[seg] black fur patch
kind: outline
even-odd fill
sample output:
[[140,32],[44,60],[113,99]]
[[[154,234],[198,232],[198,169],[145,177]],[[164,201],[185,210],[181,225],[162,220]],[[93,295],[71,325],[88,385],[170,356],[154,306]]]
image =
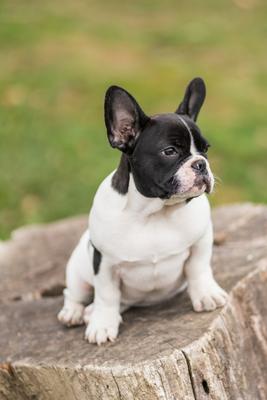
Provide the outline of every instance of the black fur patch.
[[100,251],[95,247],[91,241],[90,242],[94,250],[93,257],[93,267],[95,275],[97,275],[99,273],[101,261],[102,259],[102,255]]
[[125,195],[128,191],[130,172],[130,166],[127,155],[123,154],[122,155],[120,161],[120,163],[117,169],[112,178],[112,187],[119,193],[123,195]]
[[186,203],[188,203],[195,198],[193,197],[186,199]]

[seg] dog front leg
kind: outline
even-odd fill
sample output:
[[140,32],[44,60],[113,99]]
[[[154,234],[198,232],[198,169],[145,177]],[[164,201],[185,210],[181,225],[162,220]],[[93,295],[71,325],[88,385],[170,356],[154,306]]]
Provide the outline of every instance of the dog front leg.
[[210,222],[210,225],[202,238],[195,244],[191,247],[191,254],[185,265],[185,272],[188,283],[188,291],[194,310],[198,312],[205,311],[210,311],[215,309],[224,305],[227,299],[227,294],[217,283],[214,278],[210,263],[212,254],[212,245],[213,241],[212,226]]
[[113,341],[117,338],[120,323],[122,320],[120,313],[120,298],[121,298],[119,277],[114,270],[112,263],[108,259],[102,258],[99,270],[94,277],[94,288],[95,292],[92,312],[90,316],[89,323],[86,329],[85,335],[85,339],[92,343],[96,343],[99,345],[106,342],[108,340]]

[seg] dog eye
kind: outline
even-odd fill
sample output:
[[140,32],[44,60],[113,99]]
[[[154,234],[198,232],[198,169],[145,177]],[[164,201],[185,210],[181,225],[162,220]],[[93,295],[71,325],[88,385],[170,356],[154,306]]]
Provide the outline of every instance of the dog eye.
[[177,150],[173,147],[167,147],[166,149],[162,150],[162,152],[161,153],[166,156],[175,156],[177,154]]

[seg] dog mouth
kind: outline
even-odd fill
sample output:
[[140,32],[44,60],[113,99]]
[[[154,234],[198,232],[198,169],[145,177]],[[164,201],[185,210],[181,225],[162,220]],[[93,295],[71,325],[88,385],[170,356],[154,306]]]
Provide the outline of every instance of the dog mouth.
[[213,189],[212,178],[207,174],[197,174],[194,179],[190,186],[184,184],[175,176],[171,179],[172,189],[172,193],[168,197],[184,199],[197,197],[205,193],[210,194]]
[[204,193],[210,194],[212,191],[212,185],[211,178],[206,174],[199,176],[196,177],[193,185],[192,190],[196,189],[203,193],[206,192]]
[[212,191],[211,183],[210,180],[205,183],[206,186],[205,193],[210,194]]
[[208,194],[211,193],[212,189],[211,180],[209,176],[208,175],[204,175],[200,177],[202,178],[198,178],[199,182],[198,182],[193,186],[197,186],[200,190],[204,188],[202,187],[205,186],[205,188],[204,192]]

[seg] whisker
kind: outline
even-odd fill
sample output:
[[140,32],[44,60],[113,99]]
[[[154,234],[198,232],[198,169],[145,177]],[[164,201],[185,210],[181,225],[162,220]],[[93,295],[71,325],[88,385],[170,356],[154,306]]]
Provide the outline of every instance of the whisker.
[[214,175],[214,180],[216,184],[220,184],[223,183],[222,179],[219,177]]

